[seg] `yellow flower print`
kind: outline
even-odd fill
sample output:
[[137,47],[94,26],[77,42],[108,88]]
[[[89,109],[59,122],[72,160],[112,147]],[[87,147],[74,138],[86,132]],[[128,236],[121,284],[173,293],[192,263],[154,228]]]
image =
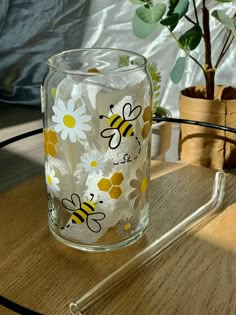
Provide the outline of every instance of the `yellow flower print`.
[[51,94],[54,99],[55,99],[57,90],[56,89],[54,86],[52,89],[51,87]]
[[132,179],[130,182],[130,186],[135,189],[128,195],[128,200],[135,199],[133,207],[135,210],[140,204],[141,209],[144,207],[145,201],[147,197],[147,191],[149,183],[148,177],[146,175],[146,163],[144,163],[142,168],[136,170],[136,179]]
[[90,151],[90,152],[82,156],[81,159],[83,167],[89,172],[98,174],[104,169],[105,165],[104,158],[101,153],[94,151]]
[[137,226],[138,222],[138,220],[131,216],[124,219],[123,218],[119,220],[116,226],[117,230],[117,233],[122,237],[127,237],[131,235],[133,233]]
[[56,149],[55,147],[58,142],[57,135],[53,130],[46,131],[48,130],[44,129],[44,149],[45,155],[52,155],[50,156],[55,157],[57,153]]

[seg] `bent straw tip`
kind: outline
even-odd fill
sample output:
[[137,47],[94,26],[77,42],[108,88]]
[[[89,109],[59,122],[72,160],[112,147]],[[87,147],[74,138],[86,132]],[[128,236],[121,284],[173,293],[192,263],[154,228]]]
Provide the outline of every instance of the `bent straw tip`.
[[70,303],[70,310],[73,315],[82,315],[82,314],[79,309],[76,303]]

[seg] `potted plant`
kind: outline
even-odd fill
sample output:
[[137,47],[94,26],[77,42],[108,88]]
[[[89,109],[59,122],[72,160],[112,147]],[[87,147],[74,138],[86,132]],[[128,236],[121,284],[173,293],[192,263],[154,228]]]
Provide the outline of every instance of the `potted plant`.
[[[145,38],[152,34],[156,29],[157,25],[160,24],[169,30],[171,39],[176,43],[182,52],[177,58],[170,74],[171,80],[175,83],[179,83],[182,78],[187,60],[191,60],[200,67],[205,83],[201,86],[197,86],[187,87],[181,91],[180,100],[180,118],[196,120],[234,127],[236,127],[236,90],[234,87],[217,85],[215,81],[216,72],[226,55],[236,35],[236,14],[231,3],[232,12],[231,16],[221,9],[209,10],[205,0],[201,0],[201,11],[197,10],[196,0],[188,1],[190,0],[168,0],[167,3],[160,3],[154,4],[153,0],[130,0],[130,2],[138,6],[133,17],[132,25],[134,34],[140,38]],[[180,128],[179,151],[181,159],[188,163],[196,164],[214,168],[228,168],[236,165],[236,139],[234,135],[225,132],[197,126],[191,126],[182,124]],[[220,52],[215,61],[212,57],[212,52],[215,47],[212,47],[211,30],[211,23],[212,19],[219,23],[225,28],[226,34],[224,42],[219,42],[220,48]],[[198,46],[203,44],[205,60],[200,60],[192,53]],[[180,36],[175,35],[179,25],[184,22],[186,28]],[[235,0],[215,0],[216,3],[228,3],[235,2]],[[187,16],[190,10],[194,13],[193,17]]]

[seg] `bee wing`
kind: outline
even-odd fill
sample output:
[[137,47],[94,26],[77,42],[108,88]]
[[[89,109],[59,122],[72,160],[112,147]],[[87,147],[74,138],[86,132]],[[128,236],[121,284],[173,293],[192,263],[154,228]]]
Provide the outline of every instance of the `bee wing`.
[[63,198],[62,201],[63,206],[67,209],[69,213],[74,212],[75,210],[80,208],[81,207],[81,203],[79,195],[75,193],[74,192],[71,196],[71,199]]
[[128,121],[132,121],[138,118],[141,113],[142,107],[140,105],[135,107],[132,110],[132,107],[131,103],[126,103],[123,107],[122,111],[123,117],[123,119]]
[[119,145],[121,141],[121,136],[120,132],[116,129],[112,128],[106,128],[101,132],[101,136],[104,138],[109,138],[109,142],[108,144],[111,150],[112,149],[116,149]]
[[95,212],[97,213],[88,214],[86,222],[88,227],[91,231],[95,233],[99,233],[101,229],[101,225],[99,221],[101,221],[105,218],[105,214],[101,212]]

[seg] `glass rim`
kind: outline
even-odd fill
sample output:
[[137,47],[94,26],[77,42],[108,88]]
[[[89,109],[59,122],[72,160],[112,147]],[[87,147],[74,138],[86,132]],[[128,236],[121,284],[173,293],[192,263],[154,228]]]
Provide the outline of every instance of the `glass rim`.
[[[59,53],[55,54],[51,56],[47,59],[47,65],[51,68],[58,71],[68,74],[74,74],[84,76],[96,76],[113,75],[118,74],[122,72],[131,72],[136,71],[146,66],[147,64],[147,58],[143,56],[143,55],[133,51],[124,49],[116,48],[101,48],[97,47],[99,48],[81,48],[75,49],[65,50]],[[128,68],[122,67],[118,69],[120,70],[116,72],[112,71],[109,71],[104,73],[100,73],[86,72],[78,70],[70,70],[64,69],[61,67],[52,63],[53,59],[57,58],[64,55],[75,52],[92,51],[97,51],[95,50],[100,51],[98,50],[107,51],[113,51],[125,53],[138,57],[142,60],[142,64],[135,65],[135,67],[126,69]]]

